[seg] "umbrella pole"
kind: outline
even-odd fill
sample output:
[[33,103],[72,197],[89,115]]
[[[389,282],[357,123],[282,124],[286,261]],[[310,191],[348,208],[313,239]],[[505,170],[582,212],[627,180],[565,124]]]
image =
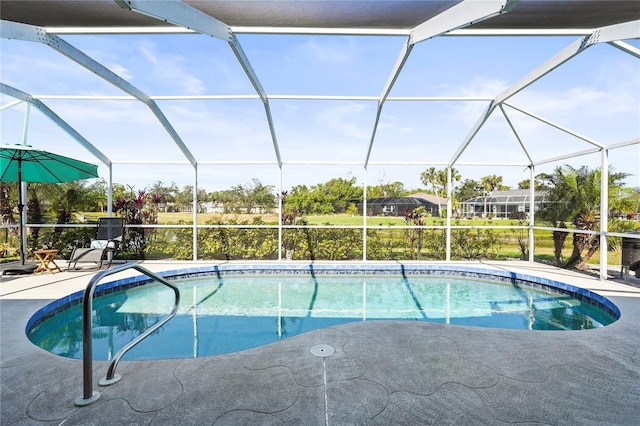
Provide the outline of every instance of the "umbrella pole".
[[24,215],[24,205],[22,201],[22,171],[21,169],[22,161],[20,158],[18,161],[18,204],[19,214],[20,246],[20,264],[24,266],[25,264],[25,233],[23,217]]

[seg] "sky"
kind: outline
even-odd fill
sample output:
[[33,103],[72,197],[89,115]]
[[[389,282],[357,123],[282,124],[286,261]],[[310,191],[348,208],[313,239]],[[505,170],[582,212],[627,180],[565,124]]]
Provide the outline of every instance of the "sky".
[[[376,117],[377,100],[307,100],[278,98],[287,95],[379,97],[407,37],[395,36],[272,35],[238,34],[238,39],[267,95],[283,165],[282,188],[320,183],[336,177],[349,178],[372,185],[401,181],[408,190],[421,188],[420,173],[432,166],[440,169],[451,160],[487,106],[489,101],[387,101],[384,105],[373,144],[368,169],[363,169]],[[0,82],[41,98],[42,102],[114,162],[114,181],[141,189],[159,181],[181,187],[194,184],[194,169],[147,106],[137,100],[53,99],[45,96],[124,96],[124,92],[55,51],[38,43],[0,39]],[[510,104],[606,146],[640,138],[640,60],[610,45],[594,45],[511,98]],[[256,95],[253,87],[226,41],[198,34],[146,35],[63,35],[59,36],[150,96]],[[446,36],[417,43],[391,91],[390,97],[495,97],[578,38],[574,36],[552,37],[462,37]],[[155,101],[198,162],[198,186],[208,191],[222,190],[258,179],[264,184],[280,187],[280,174],[263,104],[256,98],[239,99],[193,100],[160,99]],[[516,138],[502,111],[496,110],[459,158],[457,168],[465,180],[495,174],[503,177],[503,183],[512,187],[530,176],[527,153],[537,162],[592,148],[590,144],[508,106],[504,109],[520,139]],[[100,162],[36,108],[31,109],[25,138],[30,145],[94,163]],[[608,162],[615,171],[629,174],[627,184],[640,188],[640,144],[609,151]],[[0,110],[0,143],[22,143],[25,126],[25,103]],[[535,173],[548,172],[561,165],[599,167],[603,158],[597,153],[536,166]],[[5,107],[15,99],[0,94],[0,105]],[[107,180],[107,168],[100,164],[99,175]],[[640,48],[637,39],[627,42]]]

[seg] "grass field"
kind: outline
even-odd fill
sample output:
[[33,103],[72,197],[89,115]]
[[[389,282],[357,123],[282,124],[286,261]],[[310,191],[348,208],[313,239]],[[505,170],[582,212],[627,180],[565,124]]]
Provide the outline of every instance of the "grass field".
[[[232,214],[210,213],[199,213],[197,217],[197,225],[203,225],[211,221],[217,221],[228,222],[234,220],[238,222],[252,222],[254,218],[259,217],[266,223],[278,223],[278,213],[262,214]],[[342,226],[362,226],[363,222],[362,216],[343,214],[334,215],[314,215],[304,216],[309,225],[322,225],[326,224]],[[175,212],[167,213],[159,212],[158,217],[158,224],[169,225],[184,223],[193,224],[193,213],[179,213]],[[478,219],[474,220],[459,220],[459,225],[468,226],[501,226],[518,225],[517,221],[513,220],[493,219],[495,220]],[[367,218],[367,226],[401,226],[406,224],[403,217],[377,216]],[[427,226],[446,225],[446,220],[439,218],[427,218],[423,220]],[[96,222],[98,218],[104,216],[104,213],[86,213],[82,215],[88,222]],[[452,220],[453,225],[458,224]]]
[[[198,225],[203,225],[211,221],[217,221],[228,222],[232,220],[239,222],[245,221],[251,223],[255,217],[260,217],[264,222],[271,223],[278,223],[278,216],[276,213],[266,214],[231,214],[209,213],[200,213],[197,217],[197,221]],[[363,222],[362,216],[358,216],[345,214],[338,214],[334,215],[310,215],[305,217],[309,225],[322,225],[326,224],[342,226],[362,226]],[[473,226],[517,226],[519,222],[515,220],[501,219],[488,220],[484,219],[476,219],[474,220],[468,220],[452,221],[452,225]],[[158,223],[165,225],[177,224],[181,222],[186,223],[193,223],[193,215],[190,213],[159,213],[158,218]],[[398,226],[407,225],[403,217],[387,217],[377,216],[367,218],[367,225],[372,226]],[[446,225],[445,219],[435,218],[428,218],[423,220],[427,226]],[[95,221],[104,214],[91,213],[85,215],[88,220]]]

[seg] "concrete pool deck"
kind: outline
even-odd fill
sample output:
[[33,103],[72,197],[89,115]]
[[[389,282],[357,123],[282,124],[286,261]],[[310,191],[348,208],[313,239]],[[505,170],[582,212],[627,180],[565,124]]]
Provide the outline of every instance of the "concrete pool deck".
[[[94,362],[94,389],[102,393],[98,401],[82,408],[74,405],[75,399],[82,395],[82,361],[55,356],[33,345],[25,336],[25,325],[36,310],[53,300],[83,289],[96,271],[83,271],[0,278],[0,424],[5,425],[120,425],[129,424],[186,425],[196,424],[385,425],[463,424],[637,425],[640,417],[640,280],[632,277],[630,285],[618,280],[601,281],[584,275],[539,264],[523,262],[463,262],[465,266],[473,265],[541,276],[587,288],[612,300],[620,309],[622,318],[607,327],[581,331],[528,331],[479,328],[404,321],[375,321],[352,323],[314,331],[262,347],[232,354],[205,358],[153,361],[122,361],[117,369],[123,380],[105,388],[96,383],[106,374],[107,362]],[[156,271],[194,267],[194,262],[143,262],[143,267]],[[315,357],[309,350],[317,344],[330,345],[336,351],[328,357]],[[197,262],[198,266],[216,264]]]

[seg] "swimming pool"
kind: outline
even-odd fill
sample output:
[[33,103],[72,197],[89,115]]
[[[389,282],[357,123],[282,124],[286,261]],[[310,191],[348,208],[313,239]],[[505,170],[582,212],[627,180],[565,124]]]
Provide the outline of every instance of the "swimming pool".
[[[445,265],[389,265],[223,265],[165,272],[161,275],[172,280],[180,289],[181,303],[177,316],[126,354],[124,360],[199,357],[234,352],[260,346],[312,330],[353,321],[369,321],[393,319],[436,322],[459,325],[537,330],[561,330],[595,328],[610,324],[620,316],[617,307],[604,297],[565,283],[503,271]],[[165,316],[173,306],[173,291],[149,282],[143,277],[134,277],[98,285],[93,308],[93,357],[98,360],[108,360],[124,345]],[[81,291],[45,306],[32,317],[27,326],[27,333],[31,341],[50,352],[67,357],[82,358]]]

